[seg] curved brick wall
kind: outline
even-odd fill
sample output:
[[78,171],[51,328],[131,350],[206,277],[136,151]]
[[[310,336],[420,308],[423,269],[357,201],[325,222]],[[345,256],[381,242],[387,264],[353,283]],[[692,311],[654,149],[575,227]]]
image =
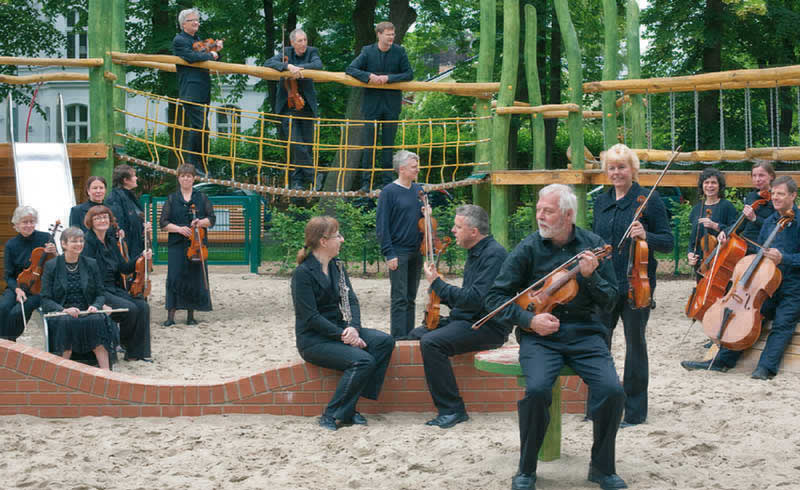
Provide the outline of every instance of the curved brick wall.
[[[0,415],[24,414],[45,417],[109,416],[114,417],[162,416],[167,417],[235,413],[242,413],[315,416],[320,414],[332,394],[340,375],[337,371],[317,367],[303,362],[214,384],[160,382],[102,370],[64,359],[32,347],[0,339]],[[435,410],[426,386],[418,342],[397,342],[380,399],[376,402],[361,400],[359,410],[364,413],[409,412],[431,412]],[[472,353],[452,358],[455,371],[468,411],[477,412],[514,411],[523,390],[518,387],[516,378],[477,371],[473,366]],[[575,376],[562,378],[562,412],[583,413],[587,390],[581,380]]]

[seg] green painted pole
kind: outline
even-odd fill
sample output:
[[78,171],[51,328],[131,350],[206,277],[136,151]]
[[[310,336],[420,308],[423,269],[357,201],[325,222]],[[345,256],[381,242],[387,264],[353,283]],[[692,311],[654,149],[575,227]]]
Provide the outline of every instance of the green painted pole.
[[[518,51],[520,30],[520,23],[519,0],[504,0],[503,57],[497,107],[507,107],[512,105],[516,92],[516,86],[519,61]],[[491,208],[490,221],[491,229],[495,239],[508,249],[510,244],[508,231],[509,189],[504,186],[492,185],[491,190]],[[504,170],[508,168],[508,147],[510,131],[511,115],[495,115],[492,145],[493,150],[491,165],[491,170]]]
[[[496,0],[480,0],[480,42],[476,82],[493,82],[493,70],[495,59],[496,27]],[[489,184],[473,185],[473,202],[489,211],[490,207],[490,193]],[[476,152],[476,162],[490,162],[492,153],[491,142],[477,144]],[[479,119],[477,126],[478,139],[489,139],[492,135],[492,119]],[[478,117],[491,116],[491,101],[484,99],[476,98],[476,112]],[[486,169],[485,167],[478,167],[475,172],[480,172]]]
[[[530,104],[534,106],[542,105],[542,101],[537,62],[537,11],[533,5],[529,4],[524,6],[526,31],[524,53],[525,72],[527,81]],[[532,169],[545,169],[546,162],[545,131],[544,119],[541,114],[533,114],[531,119],[533,144]]]
[[[565,48],[569,73],[568,84],[569,102],[579,106],[579,112],[571,112],[567,118],[572,159],[572,169],[583,170],[585,166],[584,157],[583,119],[582,114],[582,84],[583,80],[580,48],[576,32],[570,16],[567,0],[555,0],[554,5]],[[578,211],[576,219],[578,225],[584,228],[587,224],[586,213],[586,185],[576,185],[575,189],[578,200]]]
[[[90,111],[91,141],[108,145],[108,155],[104,160],[92,160],[91,171],[92,175],[104,176],[110,183],[114,164],[112,146],[114,138],[115,120],[121,121],[120,130],[124,121],[124,116],[114,114],[114,83],[124,83],[124,69],[120,66],[115,66],[111,61],[109,51],[125,51],[125,34],[124,30],[126,11],[126,0],[89,0],[88,35],[89,47],[89,57],[105,59],[104,65],[90,69]],[[117,96],[120,104],[124,108],[124,93]],[[113,80],[112,73],[117,79]]]
[[[603,75],[603,80],[616,80],[618,75],[618,52],[619,44],[617,26],[617,9],[616,0],[603,0],[605,40]],[[617,126],[615,92],[611,91],[602,92],[603,125],[603,131],[604,149],[608,149],[617,142]]]
[[[639,32],[640,27],[639,16],[639,8],[636,0],[628,0],[626,10],[628,66],[629,79],[641,79],[640,39]],[[644,106],[642,94],[631,95],[630,113],[630,117],[632,132],[631,147],[640,149],[646,147]]]

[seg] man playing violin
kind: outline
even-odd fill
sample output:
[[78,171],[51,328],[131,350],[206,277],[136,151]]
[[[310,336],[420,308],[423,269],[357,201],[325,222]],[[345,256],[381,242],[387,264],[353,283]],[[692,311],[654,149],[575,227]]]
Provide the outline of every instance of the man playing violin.
[[[7,242],[4,249],[4,269],[6,288],[0,299],[0,338],[15,341],[23,333],[25,324],[34,310],[41,305],[41,296],[25,290],[17,283],[17,276],[31,265],[32,252],[35,248],[44,247],[44,253],[58,255],[56,247],[48,233],[35,230],[38,220],[38,212],[32,206],[20,206],[15,209],[11,221],[14,229],[19,233]],[[24,301],[25,319],[22,318],[22,306],[19,301]]]
[[591,250],[605,245],[602,239],[593,233],[575,226],[577,199],[571,188],[562,184],[550,184],[540,191],[536,209],[536,217],[539,230],[526,237],[511,253],[503,264],[494,284],[488,292],[485,304],[487,310],[494,310],[571,258],[578,256],[577,295],[565,304],[556,306],[551,313],[536,314],[513,302],[496,315],[496,320],[507,326],[518,325],[516,332],[520,346],[519,359],[525,378],[525,396],[518,404],[521,450],[518,472],[512,479],[512,490],[535,489],[537,459],[549,421],[549,407],[552,402],[552,386],[565,364],[571,367],[589,386],[593,394],[588,403],[588,410],[593,421],[594,437],[588,479],[605,489],[626,487],[625,483],[615,472],[615,440],[622,414],[625,396],[606,342],[607,328],[595,318],[597,312],[612,307],[618,290],[613,266],[607,260],[600,263]]
[[291,141],[290,162],[294,169],[291,174],[291,188],[296,189],[305,189],[313,181],[312,156],[312,147],[315,119],[319,114],[314,81],[303,77],[303,69],[322,70],[323,66],[317,48],[309,47],[306,33],[298,28],[289,33],[290,47],[266,61],[265,66],[280,71],[288,71],[302,103],[293,98],[300,106],[289,99],[288,85],[293,89],[288,78],[279,81],[274,108],[275,112],[292,118],[282,117],[281,127],[287,141]]
[[[181,104],[182,110],[175,123],[191,129],[175,136],[180,137],[181,155],[183,162],[193,164],[198,174],[206,175],[199,169],[205,167],[200,155],[208,151],[208,125],[206,111],[203,105],[210,104],[211,83],[208,69],[176,64],[179,89],[179,99],[188,103]],[[181,30],[174,38],[172,46],[173,54],[190,63],[218,60],[220,55],[216,50],[194,50],[193,44],[202,40],[196,35],[200,25],[200,15],[198,9],[184,9],[179,13],[178,20]],[[222,50],[222,39],[216,42],[218,48]]]
[[486,211],[476,205],[467,204],[457,207],[452,231],[457,244],[468,251],[464,270],[462,287],[446,284],[438,273],[434,263],[425,263],[423,270],[430,287],[450,309],[449,317],[440,317],[437,328],[429,331],[426,326],[417,327],[412,332],[411,337],[419,338],[427,384],[438,412],[437,416],[425,424],[446,429],[469,419],[464,403],[460,395],[449,357],[459,354],[497,348],[505,344],[512,327],[492,321],[475,331],[470,326],[484,315],[483,300],[493,283],[507,254],[506,249],[489,235],[489,220]]
[[422,204],[419,197],[422,187],[415,181],[419,172],[419,157],[413,152],[401,150],[393,157],[393,166],[398,178],[383,189],[378,199],[376,225],[377,235],[388,270],[391,287],[390,318],[390,332],[396,340],[407,339],[415,324],[415,302],[419,285],[423,259],[419,251],[422,238],[418,221],[423,217]]
[[[772,327],[757,366],[750,376],[754,379],[767,380],[776,375],[785,350],[791,340],[796,325],[800,319],[800,226],[798,222],[798,207],[794,204],[797,196],[797,184],[790,176],[780,176],[773,181],[771,197],[775,212],[765,220],[759,235],[758,243],[763,243],[776,227],[779,220],[790,211],[794,211],[794,216],[790,223],[775,236],[770,248],[765,250],[764,256],[776,264],[782,275],[782,281],[773,296],[766,300],[762,306],[761,311],[765,318],[772,319]],[[722,347],[714,359],[706,361],[682,361],[681,366],[688,370],[710,370],[724,372],[734,367],[743,351],[735,351]],[[720,233],[720,243],[724,244],[727,239],[724,233]]]

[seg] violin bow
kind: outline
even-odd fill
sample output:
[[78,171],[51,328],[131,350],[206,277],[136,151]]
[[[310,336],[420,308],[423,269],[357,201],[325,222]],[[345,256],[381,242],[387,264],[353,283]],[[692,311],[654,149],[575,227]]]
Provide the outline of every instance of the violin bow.
[[650,192],[634,214],[634,216],[631,222],[616,248],[621,248],[622,244],[630,235],[633,225],[641,216],[649,200],[652,196],[658,186],[671,165],[677,157],[682,149],[682,145],[680,145],[673,153],[670,159],[659,176],[655,184],[651,187]]
[[24,328],[26,331],[27,329],[27,319],[25,313],[24,300],[20,298],[19,301],[21,305],[21,312],[23,320]]

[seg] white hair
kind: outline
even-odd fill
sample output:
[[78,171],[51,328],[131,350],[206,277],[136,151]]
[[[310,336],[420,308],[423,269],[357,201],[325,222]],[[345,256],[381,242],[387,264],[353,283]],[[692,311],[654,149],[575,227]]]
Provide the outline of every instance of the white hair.
[[562,215],[566,215],[570,211],[572,211],[572,224],[576,224],[577,208],[577,198],[571,186],[561,184],[551,184],[546,186],[539,191],[539,200],[551,194],[556,193],[560,194],[558,202]]
[[28,205],[23,205],[25,206],[20,206],[15,209],[11,220],[12,224],[16,226],[22,219],[28,217],[33,217],[34,221],[38,223],[38,213],[36,209]]
[[600,158],[603,171],[607,171],[607,162],[610,161],[626,163],[631,168],[634,179],[638,178],[638,172],[640,168],[640,161],[636,153],[624,144],[619,143],[614,145],[606,151],[601,153]]
[[419,162],[419,157],[416,153],[405,150],[399,150],[393,157],[393,167],[396,172],[402,167],[408,164],[412,160]]
[[289,37],[290,41],[293,42],[296,40],[296,36],[301,33],[306,34],[301,28],[296,28],[290,32]]
[[186,20],[187,16],[193,13],[197,15],[199,19],[200,14],[198,10],[194,8],[190,8],[181,11],[178,16],[178,22],[181,27],[182,27]]

